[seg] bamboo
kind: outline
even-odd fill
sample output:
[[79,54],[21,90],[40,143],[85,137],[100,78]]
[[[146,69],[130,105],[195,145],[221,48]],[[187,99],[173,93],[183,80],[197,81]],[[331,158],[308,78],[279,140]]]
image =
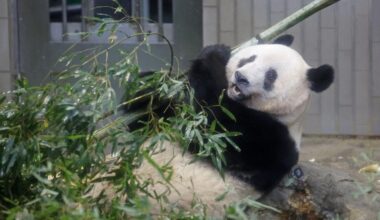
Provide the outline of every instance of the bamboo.
[[274,25],[262,32],[258,35],[243,43],[239,45],[232,50],[232,54],[236,53],[242,49],[250,46],[255,45],[262,41],[266,42],[271,40],[283,32],[292,27],[298,23],[304,20],[308,17],[321,10],[339,1],[340,0],[315,0],[304,7],[298,10],[286,18],[280,21]]

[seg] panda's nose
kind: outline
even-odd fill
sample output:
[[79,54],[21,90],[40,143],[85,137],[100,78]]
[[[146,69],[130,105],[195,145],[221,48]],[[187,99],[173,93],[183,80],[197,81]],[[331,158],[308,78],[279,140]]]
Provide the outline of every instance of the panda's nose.
[[236,70],[235,75],[236,84],[241,85],[245,85],[243,86],[249,85],[249,83],[248,79],[244,76],[243,75],[241,72],[237,71]]

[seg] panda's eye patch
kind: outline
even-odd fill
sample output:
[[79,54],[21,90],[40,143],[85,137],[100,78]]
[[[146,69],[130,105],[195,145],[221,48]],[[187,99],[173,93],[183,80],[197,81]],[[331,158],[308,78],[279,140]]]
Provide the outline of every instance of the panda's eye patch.
[[256,55],[252,55],[251,57],[242,59],[240,60],[237,67],[240,68],[248,63],[252,62],[256,59]]
[[269,91],[273,89],[273,85],[278,76],[276,70],[272,69],[270,69],[265,73],[264,88],[265,90]]

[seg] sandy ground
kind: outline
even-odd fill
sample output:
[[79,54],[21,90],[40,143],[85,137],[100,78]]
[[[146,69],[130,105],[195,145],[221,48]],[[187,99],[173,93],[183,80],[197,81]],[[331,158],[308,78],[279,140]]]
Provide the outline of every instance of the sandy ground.
[[380,137],[372,138],[358,137],[360,138],[340,137],[312,136],[304,136],[301,145],[301,161],[308,161],[332,168],[347,173],[354,178],[357,186],[354,191],[344,192],[353,196],[349,207],[350,211],[350,215],[349,219],[364,220],[380,219],[380,169],[373,173],[367,172],[358,173],[360,169],[369,165],[377,164],[380,165]]
[[301,156],[300,161],[313,161],[341,169],[354,170],[360,169],[363,164],[367,164],[371,162],[380,163],[380,138],[356,138],[334,137],[312,136],[306,136],[302,138]]
[[[367,175],[359,174],[359,169],[372,164],[380,164],[380,138],[364,138],[336,137],[314,136],[304,136],[302,142],[300,161],[309,161],[347,172],[351,175],[364,181],[366,181],[368,177]],[[376,188],[380,191],[380,170],[377,175],[374,175]]]

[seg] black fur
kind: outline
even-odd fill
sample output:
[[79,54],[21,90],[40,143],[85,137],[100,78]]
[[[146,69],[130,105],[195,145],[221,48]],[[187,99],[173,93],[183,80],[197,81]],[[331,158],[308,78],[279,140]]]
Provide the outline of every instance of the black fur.
[[267,91],[271,91],[273,89],[273,85],[276,80],[278,76],[276,70],[275,70],[271,68],[265,73],[265,76],[263,88]]
[[[298,160],[298,152],[286,126],[282,124],[268,114],[250,109],[230,99],[225,93],[222,105],[226,107],[233,113],[236,118],[236,122],[232,120],[227,116],[218,108],[213,108],[213,113],[223,124],[228,130],[240,132],[243,135],[233,138],[233,141],[240,147],[241,151],[239,152],[230,146],[225,153],[228,165],[228,170],[233,173],[236,172],[243,172],[253,174],[249,181],[256,189],[264,192],[268,192],[276,186],[284,176]],[[203,49],[198,57],[193,63],[188,73],[190,84],[195,89],[195,97],[208,105],[213,105],[217,104],[219,95],[227,88],[227,82],[225,70],[225,66],[230,56],[230,48],[223,45],[213,45]],[[248,180],[245,177],[241,180]]]
[[329,65],[323,65],[321,66],[316,68],[312,68],[308,70],[307,77],[311,84],[310,89],[316,92],[321,92],[328,88],[332,83],[334,79],[334,72],[333,68]]
[[237,67],[240,68],[248,63],[252,62],[256,59],[256,55],[254,55],[248,58],[242,59],[239,61],[239,62]]
[[286,46],[290,46],[293,42],[294,41],[294,37],[292,35],[286,34],[284,35],[282,35],[274,40],[273,43],[274,44],[281,44]]
[[230,48],[223,45],[215,45],[211,46],[208,46],[202,49],[202,50],[198,56],[193,62],[190,68],[188,76],[190,84],[194,90],[195,97],[202,97],[199,101],[203,101],[206,103],[217,103],[219,97],[223,89],[226,89],[228,84],[226,77],[216,74],[206,74],[209,73],[225,73],[225,66],[226,66],[230,56]]

